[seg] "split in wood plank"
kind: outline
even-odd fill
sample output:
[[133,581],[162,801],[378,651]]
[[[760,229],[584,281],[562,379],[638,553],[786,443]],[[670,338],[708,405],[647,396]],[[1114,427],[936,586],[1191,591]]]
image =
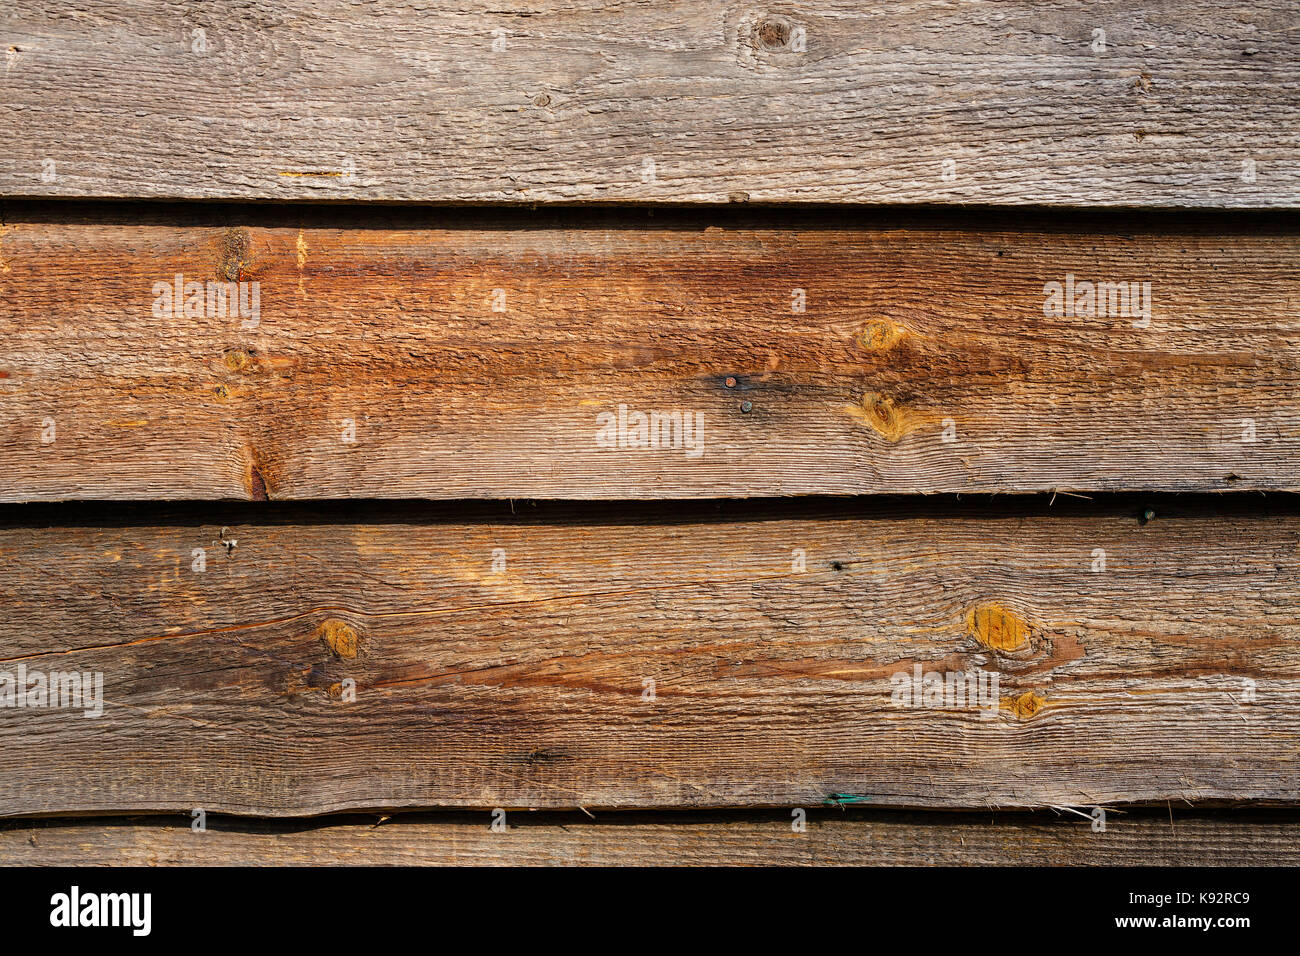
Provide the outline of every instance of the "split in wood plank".
[[1067,813],[847,813],[811,810],[801,821],[791,813],[673,814],[603,814],[595,820],[578,814],[514,813],[498,818],[463,813],[350,816],[326,821],[263,821],[203,817],[201,832],[190,817],[17,821],[0,825],[0,862],[7,866],[215,866],[421,865],[766,866],[778,865],[1013,866],[1107,865],[1112,866],[1294,866],[1300,863],[1300,846],[1295,837],[1300,822],[1293,814],[1273,812],[1189,812],[1181,806],[1176,810],[1110,812],[1098,825]]

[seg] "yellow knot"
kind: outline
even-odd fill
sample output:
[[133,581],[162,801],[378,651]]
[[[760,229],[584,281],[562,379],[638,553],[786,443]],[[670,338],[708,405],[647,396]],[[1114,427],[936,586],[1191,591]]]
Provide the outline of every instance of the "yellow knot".
[[866,325],[858,337],[858,341],[861,346],[869,350],[878,352],[887,351],[893,348],[908,335],[908,329],[886,320],[874,320]]
[[316,637],[322,641],[335,656],[346,659],[353,659],[357,657],[359,646],[359,638],[355,630],[345,622],[337,619],[327,619],[316,629]]
[[1012,611],[996,603],[987,603],[973,608],[966,613],[967,632],[983,645],[996,651],[1015,651],[1028,644],[1032,633],[1032,628],[1024,618]]
[[1031,691],[1014,698],[1004,698],[1000,705],[1014,714],[1021,719],[1029,719],[1035,716],[1041,709],[1046,699]]

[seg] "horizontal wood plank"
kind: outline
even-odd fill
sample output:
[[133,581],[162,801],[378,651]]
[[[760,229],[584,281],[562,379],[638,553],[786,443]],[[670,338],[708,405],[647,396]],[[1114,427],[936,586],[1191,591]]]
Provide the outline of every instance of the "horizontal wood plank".
[[807,812],[804,831],[794,831],[792,816],[745,814],[698,816],[623,814],[598,817],[507,814],[504,831],[491,831],[487,814],[347,817],[336,822],[205,820],[204,832],[193,831],[191,819],[170,818],[27,821],[0,826],[0,861],[9,866],[334,866],[338,865],[629,866],[802,866],[806,865],[899,866],[1045,866],[1078,865],[1139,866],[1296,866],[1300,861],[1295,818],[1265,813],[1188,814],[1183,807],[1166,815],[1108,813],[1102,831],[1074,814],[999,814]]
[[1300,198],[1300,43],[1292,0],[1263,0],[1231,8],[1201,0],[1156,5],[1132,0],[864,5],[858,0],[795,0],[768,7],[728,1],[592,3],[580,0],[358,4],[341,0],[214,0],[197,5],[155,0],[83,0],[73,13],[17,0],[0,14],[4,69],[0,76],[0,193],[19,196],[525,201],[969,203],[1227,207],[1296,206]]
[[[154,507],[70,521],[52,508],[7,510],[0,529],[0,669],[36,686],[38,673],[102,673],[102,715],[85,717],[86,706],[0,708],[0,741],[9,769],[0,782],[0,814],[13,815],[156,811],[302,816],[370,807],[632,808],[856,805],[946,808],[1088,806],[1151,801],[1293,803],[1300,799],[1300,546],[1300,513],[1291,499],[1206,508],[1205,501],[1163,500],[1151,507],[1038,500],[1034,507],[881,502],[874,507],[815,504],[753,516],[728,506],[627,507],[482,506],[467,513],[370,505],[264,513],[264,507],[199,505],[167,516]],[[978,709],[962,702],[895,699],[900,674],[983,671],[1000,675]]]
[[[140,206],[61,209],[9,203],[0,240],[0,500],[405,497],[636,498],[1066,490],[1300,489],[1300,231],[1276,218],[994,217],[962,223],[940,216],[898,217],[651,214],[446,216],[428,211],[149,209]],[[1075,315],[1054,314],[1069,282],[1149,283],[1149,315],[1139,316],[1141,288],[1128,304],[1107,296],[1105,314],[1084,314],[1083,285],[1074,290]],[[222,309],[217,286],[243,284],[246,318]]]

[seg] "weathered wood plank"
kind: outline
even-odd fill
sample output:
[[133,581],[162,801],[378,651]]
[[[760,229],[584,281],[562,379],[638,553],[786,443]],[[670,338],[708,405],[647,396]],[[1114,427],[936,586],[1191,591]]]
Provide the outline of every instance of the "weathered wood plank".
[[193,832],[189,818],[22,822],[0,825],[0,862],[7,866],[456,865],[621,865],[625,866],[928,865],[1294,866],[1300,863],[1299,823],[1293,816],[1274,813],[1188,813],[1182,808],[1169,814],[1108,813],[1104,831],[1094,831],[1092,821],[1065,813],[1001,814],[808,812],[804,832],[793,831],[791,815],[742,813],[726,815],[630,814],[603,815],[595,822],[581,815],[507,814],[504,833],[490,830],[487,816],[462,814],[347,817],[332,823],[209,818],[205,833]]
[[5,68],[0,77],[0,193],[25,196],[338,199],[445,201],[810,201],[1295,207],[1300,199],[1300,45],[1294,0],[1264,0],[1232,8],[1200,0],[1156,4],[1131,0],[863,5],[859,0],[797,0],[768,9],[726,0],[621,3],[545,0],[522,3],[433,2],[361,5],[340,0],[212,0],[199,6],[162,0],[84,0],[70,13],[19,0],[0,13]]
[[[1165,801],[1300,801],[1300,516],[1292,499],[1275,506],[1259,498],[1206,511],[1203,503],[1159,502],[1151,517],[1129,505],[971,505],[784,506],[757,519],[716,505],[562,508],[481,506],[466,514],[358,505],[316,512],[205,505],[169,516],[144,508],[50,528],[56,509],[8,509],[0,536],[0,666],[8,673],[102,672],[104,711],[97,719],[67,706],[0,709],[0,743],[9,769],[0,782],[0,814],[163,811],[301,816],[364,807],[816,807],[828,802],[921,807],[1088,805]],[[944,707],[898,706],[895,678],[913,671],[998,673],[987,713],[952,700]]]
[[[60,209],[9,204],[0,243],[0,461],[0,500],[396,497],[690,497],[978,491],[1300,489],[1300,231],[1276,218],[993,217],[964,226],[941,216],[910,219],[753,213],[701,218],[691,213],[457,217],[421,211]],[[1050,316],[1053,288],[1069,279],[1150,284],[1149,326],[1136,297],[1104,315]],[[246,282],[247,317],[231,316],[199,295],[193,315],[172,316],[165,294],[180,274],[186,283]],[[663,448],[632,447],[638,415],[686,414],[694,429],[667,428]]]

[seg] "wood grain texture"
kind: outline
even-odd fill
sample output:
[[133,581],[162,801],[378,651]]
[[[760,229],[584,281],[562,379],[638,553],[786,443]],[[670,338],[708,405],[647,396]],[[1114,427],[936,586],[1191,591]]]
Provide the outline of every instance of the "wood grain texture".
[[[0,744],[10,769],[0,782],[0,813],[33,815],[167,810],[289,817],[372,807],[632,808],[856,805],[948,808],[1086,806],[1152,801],[1292,803],[1300,799],[1300,598],[1300,509],[1291,500],[1159,501],[1155,505],[1014,503],[768,506],[758,518],[734,506],[517,506],[461,506],[461,512],[359,505],[316,510],[205,505],[167,515],[155,507],[74,519],[51,507],[7,510],[0,536],[0,664],[6,671],[103,673],[103,716],[39,706],[0,710]],[[899,707],[890,697],[895,673],[997,671],[997,709]],[[195,548],[206,549],[206,570],[194,572]]]
[[564,0],[359,4],[337,0],[219,0],[198,5],[160,0],[83,0],[69,11],[16,0],[0,16],[5,68],[0,77],[0,193],[18,196],[331,199],[524,202],[554,201],[963,203],[1246,207],[1298,205],[1300,189],[1300,45],[1294,0],[1267,0],[1231,7],[1199,0],[1154,3],[1131,0],[971,3],[798,0],[768,6],[730,0],[631,2]]
[[[1066,490],[1300,489],[1300,231],[1275,217],[981,216],[959,221],[940,216],[635,213],[483,216],[409,210],[64,208],[8,203],[0,243],[0,500],[405,497],[639,498]],[[1150,283],[1150,327],[1127,315],[1047,317],[1045,286],[1068,279]],[[155,284],[258,282],[257,327],[235,316],[154,316]],[[677,412],[695,416],[698,456],[677,431],[662,448],[602,447],[603,418]]]
[[1273,813],[1189,814],[1182,808],[1170,815],[1108,814],[1105,832],[1093,832],[1090,821],[1067,814],[998,814],[809,812],[805,832],[792,832],[790,814],[669,815],[626,814],[602,815],[596,822],[580,815],[508,814],[506,832],[491,832],[486,813],[352,817],[327,822],[208,820],[206,833],[193,833],[188,821],[170,817],[119,820],[29,821],[0,825],[0,862],[7,866],[334,866],[338,865],[623,866],[929,866],[1021,866],[1098,865],[1121,866],[1296,866],[1300,861],[1295,817]]

